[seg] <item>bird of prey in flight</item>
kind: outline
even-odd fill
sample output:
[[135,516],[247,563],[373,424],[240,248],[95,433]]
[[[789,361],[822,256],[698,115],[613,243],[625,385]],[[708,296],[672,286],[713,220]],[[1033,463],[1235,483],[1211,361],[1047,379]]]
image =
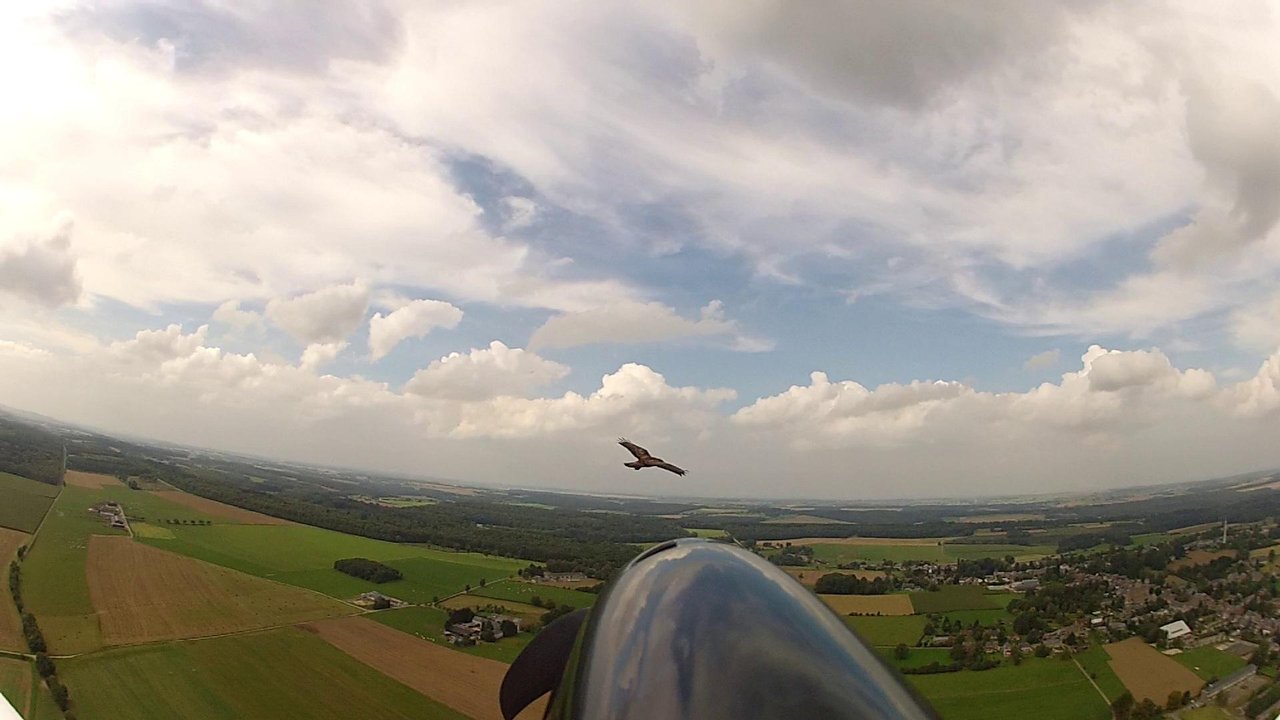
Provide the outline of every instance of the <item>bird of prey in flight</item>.
[[619,438],[618,443],[634,455],[637,460],[623,464],[626,466],[638,470],[647,467],[658,467],[682,476],[687,474],[684,469],[653,456],[645,449],[623,438]]

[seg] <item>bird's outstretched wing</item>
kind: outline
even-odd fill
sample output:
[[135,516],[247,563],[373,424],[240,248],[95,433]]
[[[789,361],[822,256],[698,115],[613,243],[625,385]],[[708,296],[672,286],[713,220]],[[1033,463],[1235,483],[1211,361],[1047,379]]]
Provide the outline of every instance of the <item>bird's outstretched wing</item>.
[[658,467],[669,471],[681,476],[688,474],[684,469],[670,463],[664,461],[655,464],[654,467]]
[[637,459],[642,460],[646,459],[650,457],[650,453],[644,448],[632,443],[624,438],[619,438],[618,443],[634,455]]

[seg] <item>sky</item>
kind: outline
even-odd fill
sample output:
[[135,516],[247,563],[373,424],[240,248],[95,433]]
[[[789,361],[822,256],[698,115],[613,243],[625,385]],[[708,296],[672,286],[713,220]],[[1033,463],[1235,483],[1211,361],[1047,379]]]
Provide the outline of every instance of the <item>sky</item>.
[[[1194,480],[1280,466],[1280,23],[1278,2],[1021,2],[712,0],[650,3],[517,1],[314,3],[302,0],[4,3],[0,9],[0,403],[113,432],[269,457],[498,485],[661,495],[856,499],[1023,495]],[[623,435],[690,471],[687,477],[624,468]]]

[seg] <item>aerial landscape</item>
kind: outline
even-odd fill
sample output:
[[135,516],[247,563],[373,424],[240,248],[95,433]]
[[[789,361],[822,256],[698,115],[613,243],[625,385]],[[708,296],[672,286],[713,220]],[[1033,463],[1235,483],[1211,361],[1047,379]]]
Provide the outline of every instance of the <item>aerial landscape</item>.
[[1105,2],[1082,0],[739,0],[567,1],[43,0],[0,3],[0,549],[9,589],[0,603],[0,720],[467,718],[482,720],[978,720],[1278,720],[1280,709],[1280,0]]
[[5,413],[0,421],[0,456],[6,513],[0,520],[12,591],[0,620],[0,690],[26,718],[239,718],[310,717],[499,718],[496,695],[506,667],[543,626],[571,610],[591,607],[605,584],[633,555],[662,540],[695,536],[739,545],[767,559],[815,593],[947,720],[1037,716],[1056,718],[1263,717],[1280,707],[1280,652],[1274,642],[1280,627],[1280,470],[1167,487],[1118,489],[1100,496],[973,500],[858,508],[829,503],[638,498],[454,485],[432,480],[345,471],[117,438],[57,422]]

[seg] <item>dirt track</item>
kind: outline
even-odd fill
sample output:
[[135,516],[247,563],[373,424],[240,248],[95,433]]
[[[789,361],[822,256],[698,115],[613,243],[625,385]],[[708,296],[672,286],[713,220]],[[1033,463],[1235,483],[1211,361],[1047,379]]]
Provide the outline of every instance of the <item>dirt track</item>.
[[[315,633],[344,652],[425,695],[477,720],[501,720],[498,698],[499,687],[508,666],[496,661],[478,657],[435,645],[368,619],[353,617],[309,623],[301,627]],[[546,700],[540,700],[518,716],[523,720],[542,718]]]

